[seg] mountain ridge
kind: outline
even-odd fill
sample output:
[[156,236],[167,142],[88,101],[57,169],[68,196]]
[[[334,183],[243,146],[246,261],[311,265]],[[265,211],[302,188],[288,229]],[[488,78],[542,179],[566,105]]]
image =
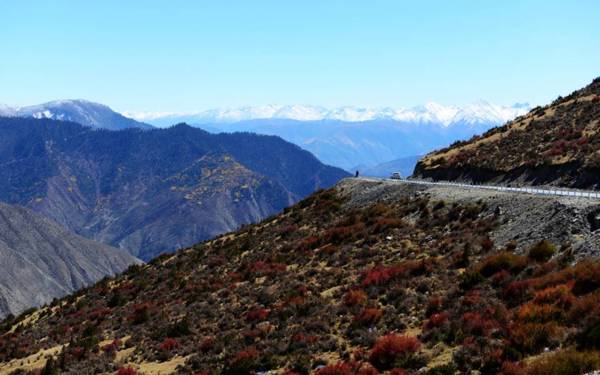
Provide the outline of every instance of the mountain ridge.
[[17,117],[30,117],[39,119],[45,118],[63,121],[70,121],[94,128],[102,128],[112,130],[118,130],[130,128],[151,129],[151,125],[140,122],[122,115],[114,111],[109,107],[103,104],[97,103],[82,99],[66,99],[64,100],[57,100],[35,105],[13,108],[4,105],[0,105],[0,116]]
[[529,104],[518,103],[512,106],[505,106],[495,105],[481,100],[463,107],[455,106],[446,106],[433,102],[410,108],[395,108],[389,107],[379,108],[371,107],[349,106],[330,108],[308,105],[277,105],[251,106],[228,109],[214,109],[198,112],[179,113],[167,112],[160,113],[128,111],[124,112],[127,116],[159,125],[181,121],[196,124],[203,124],[268,119],[311,121],[333,120],[349,122],[363,122],[377,120],[392,120],[400,122],[409,122],[428,123],[435,122],[448,126],[460,123],[473,124],[483,122],[503,123],[525,112]]
[[310,153],[277,137],[244,133],[215,135],[183,124],[166,129],[129,129],[117,131],[94,129],[77,124],[46,119],[16,118],[0,118],[0,162],[11,168],[0,168],[0,200],[28,207],[58,222],[75,233],[124,249],[145,260],[164,252],[173,250],[259,220],[277,212],[319,188],[331,186],[348,173],[322,164]]
[[475,182],[490,182],[506,184],[549,185],[577,188],[600,188],[600,182],[598,178],[600,168],[600,125],[598,121],[600,114],[600,77],[587,86],[573,92],[564,98],[560,96],[550,104],[532,109],[528,114],[520,116],[502,126],[494,128],[481,135],[464,142],[457,142],[449,147],[433,152],[423,158],[416,166],[415,173],[416,177],[449,180],[461,180]]

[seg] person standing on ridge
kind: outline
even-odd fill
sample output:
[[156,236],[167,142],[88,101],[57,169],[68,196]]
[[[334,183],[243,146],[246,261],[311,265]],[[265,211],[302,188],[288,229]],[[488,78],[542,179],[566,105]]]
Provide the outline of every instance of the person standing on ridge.
[[357,170],[355,174],[355,178],[358,178],[359,176],[359,171]]

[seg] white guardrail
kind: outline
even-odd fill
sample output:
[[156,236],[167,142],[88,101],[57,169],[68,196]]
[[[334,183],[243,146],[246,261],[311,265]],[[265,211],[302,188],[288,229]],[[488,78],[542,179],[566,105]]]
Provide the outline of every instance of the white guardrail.
[[[476,185],[452,182],[444,181],[438,181],[434,182],[430,181],[407,179],[395,179],[385,178],[380,180],[391,181],[401,183],[405,183],[427,185],[436,185],[456,187],[468,189],[473,189],[492,190],[506,192],[531,194],[535,195],[556,196],[564,196],[581,198],[600,199],[600,192],[592,191],[568,189],[547,188],[533,187],[513,187],[493,185]],[[374,180],[379,180],[375,178],[371,178]]]

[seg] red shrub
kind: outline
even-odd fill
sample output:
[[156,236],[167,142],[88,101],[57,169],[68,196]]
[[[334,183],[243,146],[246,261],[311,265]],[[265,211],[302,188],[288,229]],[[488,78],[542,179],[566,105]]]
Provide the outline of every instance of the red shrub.
[[82,359],[85,355],[85,350],[83,347],[77,346],[79,347],[73,347],[70,351],[71,355],[75,358],[78,359]]
[[344,304],[347,306],[353,306],[362,305],[366,303],[368,298],[366,293],[364,291],[360,290],[350,290],[345,294],[344,299]]
[[384,369],[390,369],[394,364],[396,360],[407,357],[417,352],[421,345],[420,341],[415,337],[403,336],[393,333],[392,333],[379,338],[371,350],[370,361],[374,366],[381,370]]
[[508,271],[504,270],[503,270],[496,273],[491,277],[491,281],[494,286],[500,286],[505,284],[511,279],[511,275]]
[[273,262],[257,261],[250,266],[249,270],[253,273],[258,275],[263,276],[271,275],[276,273],[285,271],[287,268],[285,264],[277,263]]
[[110,343],[103,346],[102,346],[101,350],[107,353],[112,353],[117,352],[121,344],[121,342],[119,339],[115,339]]
[[505,251],[488,257],[481,262],[477,270],[485,277],[489,277],[498,272],[505,270],[514,274],[519,272],[525,268],[527,264],[527,258],[510,252]]
[[355,374],[358,375],[377,375],[378,373],[377,369],[367,362],[361,362],[363,363],[359,363],[355,364]]
[[407,375],[407,374],[406,370],[398,368],[393,368],[389,373],[389,375]]
[[264,321],[268,316],[270,311],[268,309],[260,308],[256,308],[249,311],[245,314],[245,317],[248,322],[253,322]]
[[427,316],[430,316],[432,314],[441,310],[443,302],[442,298],[438,296],[430,297],[427,303],[427,307],[426,312]]
[[504,300],[515,303],[517,303],[526,299],[529,297],[531,284],[532,284],[530,280],[518,280],[520,281],[515,281],[509,284],[504,288],[502,293]]
[[199,349],[204,353],[205,353],[209,351],[213,348],[214,344],[214,339],[212,336],[208,336],[207,338],[206,336],[200,344]]
[[382,316],[382,311],[377,308],[365,308],[360,314],[354,317],[354,322],[358,324],[367,326],[375,324]]
[[370,286],[374,285],[379,286],[386,284],[394,278],[402,276],[406,271],[405,267],[401,266],[385,266],[379,265],[367,270],[363,271],[362,276],[362,284],[365,286]]
[[502,363],[501,369],[498,375],[525,375],[526,373],[524,366],[518,363],[506,361]]
[[167,338],[159,345],[159,349],[162,351],[171,351],[177,349],[180,345],[177,340],[176,340],[172,338]]
[[117,370],[116,375],[137,375],[137,371],[134,368],[130,367],[122,367]]
[[477,312],[468,312],[463,314],[462,318],[462,322],[463,330],[467,333],[477,336],[489,336],[490,333],[499,326],[497,322],[484,316]]
[[534,302],[538,304],[551,304],[559,306],[563,308],[569,308],[573,303],[575,299],[571,292],[572,287],[573,283],[566,284],[558,285],[553,287],[549,287],[537,292],[534,297]]
[[439,327],[448,321],[449,315],[447,312],[442,312],[440,313],[435,313],[431,315],[424,325],[425,329],[432,329],[438,327]]
[[351,366],[343,362],[339,362],[333,365],[328,365],[316,371],[316,375],[353,375],[355,374]]

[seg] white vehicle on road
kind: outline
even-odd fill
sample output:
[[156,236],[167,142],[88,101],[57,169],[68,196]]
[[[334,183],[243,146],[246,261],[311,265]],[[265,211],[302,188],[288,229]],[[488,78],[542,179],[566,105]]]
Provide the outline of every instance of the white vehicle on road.
[[402,179],[401,174],[400,172],[396,172],[392,173],[392,174],[390,178],[393,179],[399,180]]

